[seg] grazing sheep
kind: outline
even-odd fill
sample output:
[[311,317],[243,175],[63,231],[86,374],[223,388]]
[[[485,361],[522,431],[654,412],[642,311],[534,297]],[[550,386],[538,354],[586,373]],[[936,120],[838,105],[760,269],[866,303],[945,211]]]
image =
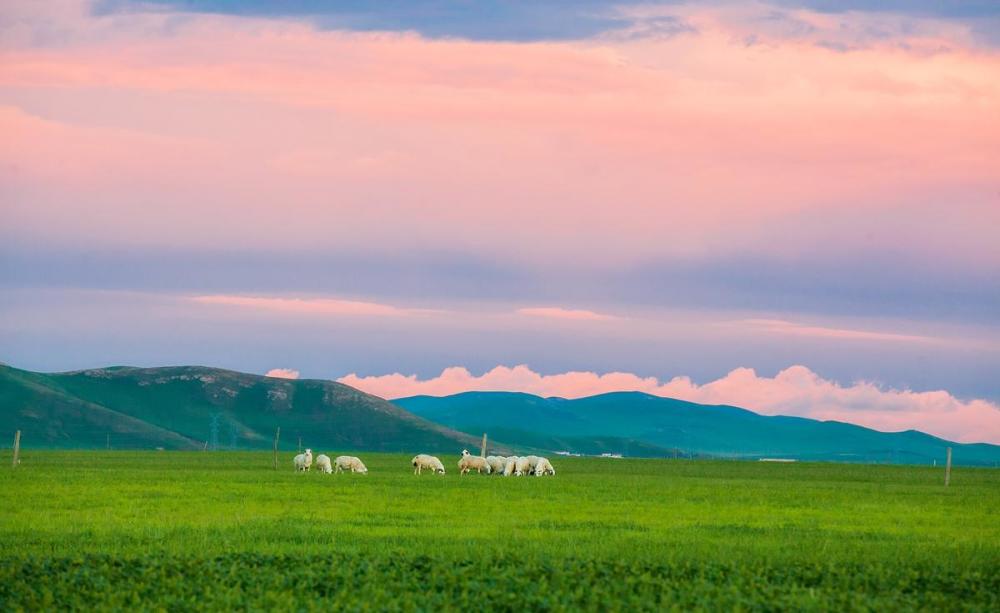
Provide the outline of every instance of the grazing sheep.
[[336,472],[339,473],[349,469],[352,473],[358,473],[367,474],[368,470],[361,460],[357,457],[351,456],[338,456],[335,461],[336,468]]
[[296,455],[294,459],[294,464],[297,471],[309,471],[313,461],[311,449],[306,449],[304,453]]
[[480,473],[491,474],[491,467],[484,457],[476,456],[472,456],[467,450],[463,450],[462,457],[458,462],[458,466],[462,475],[466,474],[472,470],[475,470]]
[[530,455],[525,457],[519,457],[516,463],[515,470],[515,475],[520,476],[524,475],[531,474],[531,466]]
[[507,477],[513,475],[520,476],[520,473],[516,470],[517,463],[520,458],[517,456],[511,456],[506,459],[505,464],[503,470],[503,476]]
[[321,454],[316,457],[315,461],[315,465],[318,471],[324,473],[329,474],[333,472],[333,468],[331,463],[331,459],[326,454]]
[[539,456],[531,455],[526,456],[529,464],[529,470],[524,474],[535,474],[537,465],[541,459]]
[[411,463],[414,468],[414,474],[421,474],[423,469],[431,470],[438,474],[445,475],[445,469],[440,460],[436,457],[425,454],[419,454],[412,459]]
[[498,474],[502,473],[504,469],[506,464],[507,458],[500,456],[487,456],[485,461],[489,464],[492,473]]
[[554,468],[547,458],[541,457],[540,456],[534,470],[536,478],[545,475],[550,475],[554,476],[555,472]]

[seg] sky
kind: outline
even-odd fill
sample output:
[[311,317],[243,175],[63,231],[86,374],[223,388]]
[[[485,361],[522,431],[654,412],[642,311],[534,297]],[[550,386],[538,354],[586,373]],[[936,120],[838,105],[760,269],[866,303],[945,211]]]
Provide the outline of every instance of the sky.
[[918,429],[956,440],[1000,443],[1000,9],[996,2],[777,0],[769,2],[478,2],[155,0],[6,0],[0,14],[0,361],[26,369],[57,371],[109,365],[201,364],[283,376],[338,379],[384,397],[494,388],[572,397],[627,388],[778,414],[843,420],[888,430]]

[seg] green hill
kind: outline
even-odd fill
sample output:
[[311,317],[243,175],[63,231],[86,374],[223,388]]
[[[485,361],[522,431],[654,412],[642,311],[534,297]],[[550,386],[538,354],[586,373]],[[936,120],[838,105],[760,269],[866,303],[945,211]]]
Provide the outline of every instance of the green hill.
[[385,401],[342,384],[320,380],[285,380],[205,367],[190,366],[155,368],[114,367],[55,374],[37,373],[0,365],[0,431],[10,433],[20,428],[25,447],[76,448],[111,448],[220,449],[271,449],[276,427],[281,427],[281,449],[295,449],[301,436],[302,446],[322,450],[356,450],[457,452],[463,447],[478,448],[478,439],[427,421]]
[[806,460],[909,463],[943,462],[946,447],[953,447],[955,462],[967,465],[994,465],[1000,461],[1000,446],[983,444],[957,444],[916,431],[886,433],[846,423],[782,416],[765,416],[737,407],[703,405],[636,392],[618,392],[578,399],[546,398],[520,393],[494,392],[472,392],[443,397],[419,396],[394,400],[395,404],[434,422],[469,433],[487,432],[504,442],[578,453],[614,453],[642,457],[668,457],[679,454],[745,458],[784,458]]

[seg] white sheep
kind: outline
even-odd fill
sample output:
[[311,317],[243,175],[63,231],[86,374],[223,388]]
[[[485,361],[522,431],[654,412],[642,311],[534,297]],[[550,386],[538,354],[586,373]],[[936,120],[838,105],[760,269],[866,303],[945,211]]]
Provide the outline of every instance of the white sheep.
[[294,459],[294,464],[297,471],[309,471],[313,461],[311,449],[306,449],[304,453],[296,455]]
[[444,475],[446,470],[440,460],[436,457],[425,454],[419,454],[411,460],[411,463],[414,468],[414,474],[421,474],[423,469],[427,469],[439,474]]
[[515,468],[515,475],[519,476],[531,474],[532,467],[531,462],[531,456],[527,456],[523,457],[519,457],[516,463]]
[[520,476],[520,473],[516,470],[517,463],[520,458],[517,456],[511,456],[506,459],[505,464],[503,470],[503,476],[507,477],[513,475]]
[[550,475],[554,476],[555,472],[554,468],[548,459],[543,457],[540,457],[537,462],[534,469],[535,476],[538,477],[545,475]]
[[321,454],[316,457],[315,461],[315,465],[318,471],[324,473],[329,474],[333,472],[333,468],[331,463],[331,459],[326,454]]
[[487,456],[486,459],[487,462],[490,466],[492,473],[498,474],[502,473],[504,469],[506,464],[507,458],[502,456]]
[[361,460],[357,457],[353,456],[338,456],[335,461],[336,471],[338,473],[348,470],[353,473],[358,473],[367,474],[368,470]]
[[538,456],[532,455],[527,456],[527,458],[529,463],[530,469],[526,474],[535,474],[536,470],[536,467],[542,458]]
[[458,466],[462,475],[466,474],[472,470],[475,470],[480,473],[491,474],[491,467],[484,457],[476,456],[472,456],[467,450],[463,450],[462,457],[458,462]]

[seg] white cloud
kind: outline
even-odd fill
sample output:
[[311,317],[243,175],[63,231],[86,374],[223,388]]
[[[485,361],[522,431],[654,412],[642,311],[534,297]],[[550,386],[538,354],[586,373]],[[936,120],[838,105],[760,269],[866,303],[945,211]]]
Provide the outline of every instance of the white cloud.
[[751,368],[738,368],[719,379],[700,385],[685,376],[662,382],[655,377],[643,377],[630,373],[569,372],[544,376],[523,365],[512,367],[498,366],[478,377],[463,367],[446,368],[438,377],[422,380],[413,375],[394,374],[364,377],[353,374],[340,378],[341,382],[385,398],[397,398],[415,395],[446,395],[467,391],[518,391],[544,396],[575,398],[614,391],[631,390],[707,404],[726,404],[747,408],[766,415],[789,415],[853,423],[885,431],[919,430],[960,442],[988,442],[1000,444],[1000,407],[985,400],[960,400],[944,390],[920,392],[902,389],[885,389],[875,383],[860,381],[846,386],[823,378],[804,366],[796,365],[785,369],[772,378],[760,376]]

